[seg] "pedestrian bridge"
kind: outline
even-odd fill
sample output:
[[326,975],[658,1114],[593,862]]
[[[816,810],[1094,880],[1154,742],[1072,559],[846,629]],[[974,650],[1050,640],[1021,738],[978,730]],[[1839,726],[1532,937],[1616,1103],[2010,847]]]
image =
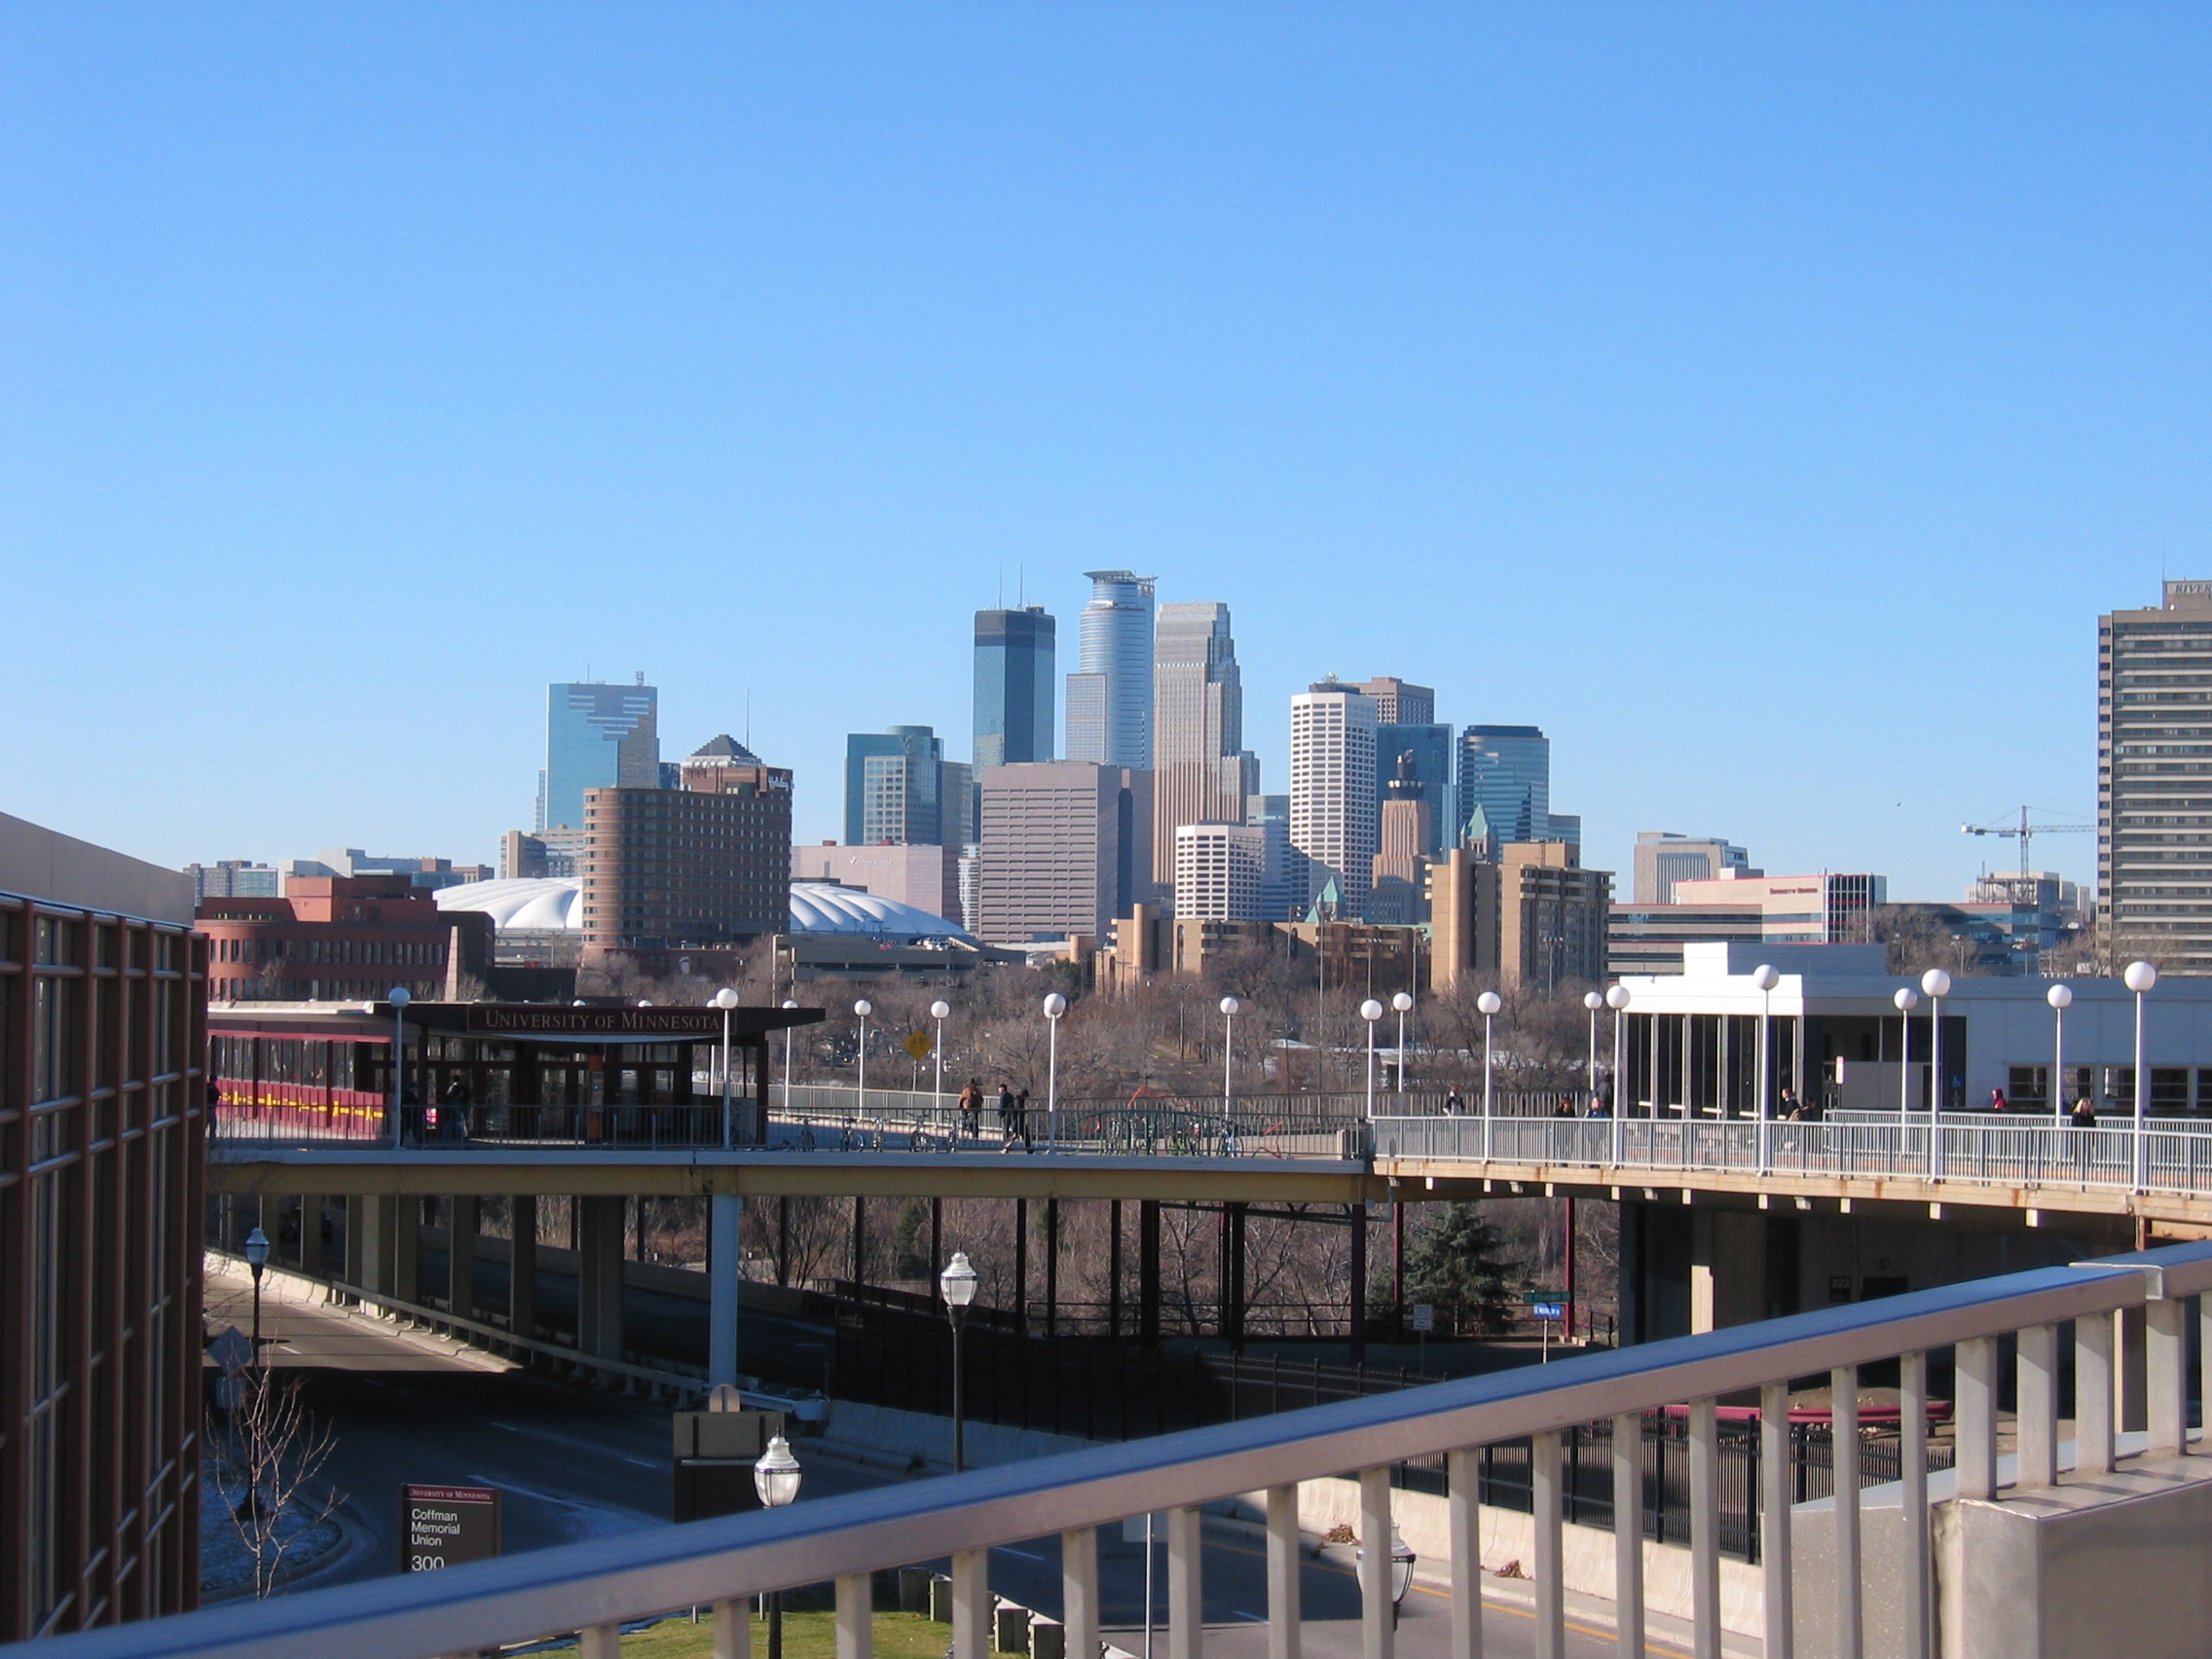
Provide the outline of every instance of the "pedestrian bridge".
[[[580,1635],[584,1659],[618,1659],[624,1622],[697,1607],[712,1608],[717,1655],[749,1653],[748,1598],[833,1580],[838,1659],[871,1659],[874,1574],[914,1565],[949,1573],[953,1659],[983,1659],[994,1648],[988,1552],[1040,1540],[1058,1549],[1066,1653],[1088,1659],[1101,1648],[1099,1529],[1164,1511],[1166,1652],[1194,1659],[1203,1650],[1206,1514],[1236,1510],[1264,1526],[1270,1655],[1296,1659],[1306,1628],[1299,1579],[1319,1488],[1354,1493],[1361,1659],[1395,1659],[1397,1572],[1424,1569],[1450,1603],[1450,1659],[1479,1659],[1486,1646],[1477,1456],[1486,1446],[1527,1444],[1533,1504],[1523,1574],[1532,1581],[1535,1654],[1566,1654],[1569,1542],[1586,1590],[1594,1564],[1566,1522],[1563,1437],[1601,1424],[1613,1447],[1609,1515],[1644,1514],[1643,1420],[1678,1411],[1688,1421],[1687,1546],[1648,1541],[1640,1526],[1612,1530],[1610,1572],[1599,1567],[1622,1656],[1641,1655],[1654,1604],[1664,1599],[1689,1621],[1696,1654],[1720,1655],[1724,1630],[1758,1640],[1766,1659],[1864,1655],[2157,1659],[2197,1651],[2212,1609],[2212,1461],[2190,1432],[2190,1328],[2212,1289],[2212,1245],[2196,1244],[1997,1277],[1380,1396],[461,1567],[57,1639],[41,1645],[55,1659],[286,1659],[305,1653],[420,1659]],[[1758,1566],[1723,1578],[1718,1421],[1732,1399],[1756,1400]],[[1792,1382],[1828,1382],[1827,1441],[1836,1496],[1800,1503],[1791,1450]],[[2147,1425],[2139,1436],[2116,1432],[2115,1324],[2132,1314],[2145,1328]],[[1875,1373],[1896,1379],[1897,1481],[1869,1485],[1861,1391]],[[1415,1494],[1394,1490],[1394,1472],[1414,1458],[1446,1463],[1445,1523],[1396,1550]],[[1931,1472],[1931,1422],[1939,1417],[1947,1388],[1952,1467]]]

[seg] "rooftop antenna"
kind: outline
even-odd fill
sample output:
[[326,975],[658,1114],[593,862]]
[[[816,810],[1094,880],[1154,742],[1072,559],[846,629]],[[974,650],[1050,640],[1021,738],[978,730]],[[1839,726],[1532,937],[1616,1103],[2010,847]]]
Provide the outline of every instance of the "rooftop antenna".
[[1025,607],[1025,562],[1017,564],[1017,607]]
[[746,691],[745,735],[745,745],[750,751],[751,745],[751,703],[752,693],[749,686]]
[[1003,560],[998,566],[996,608],[1003,610]]

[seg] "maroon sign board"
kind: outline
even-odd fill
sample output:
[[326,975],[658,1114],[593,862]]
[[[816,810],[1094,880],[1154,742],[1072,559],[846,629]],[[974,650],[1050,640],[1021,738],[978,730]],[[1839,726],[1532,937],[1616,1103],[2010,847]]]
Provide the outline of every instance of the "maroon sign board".
[[437,1570],[474,1561],[496,1558],[500,1554],[499,1493],[492,1488],[409,1484],[402,1487],[400,1512],[400,1570],[407,1572]]

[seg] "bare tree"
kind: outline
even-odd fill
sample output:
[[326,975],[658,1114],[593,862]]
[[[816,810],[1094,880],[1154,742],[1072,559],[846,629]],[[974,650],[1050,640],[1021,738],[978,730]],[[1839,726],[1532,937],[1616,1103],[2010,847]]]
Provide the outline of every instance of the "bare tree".
[[258,1365],[225,1381],[233,1400],[229,1443],[210,1432],[209,1440],[220,1447],[209,1477],[241,1544],[253,1560],[255,1597],[270,1596],[301,1540],[332,1517],[344,1500],[342,1493],[315,1481],[337,1445],[332,1430],[306,1411],[297,1378]]

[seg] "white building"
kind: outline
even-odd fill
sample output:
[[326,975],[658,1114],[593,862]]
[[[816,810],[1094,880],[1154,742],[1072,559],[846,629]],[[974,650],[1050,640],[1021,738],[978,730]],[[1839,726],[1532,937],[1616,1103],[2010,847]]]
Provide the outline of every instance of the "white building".
[[1244,821],[1246,797],[1257,790],[1257,758],[1242,751],[1241,685],[1228,605],[1211,602],[1166,604],[1159,607],[1154,674],[1154,880],[1161,885],[1175,879],[1176,830],[1190,824],[1239,824]]
[[1210,823],[1178,826],[1175,831],[1174,882],[1176,919],[1247,921],[1265,920],[1266,835],[1260,827]]
[[1373,861],[1379,847],[1379,808],[1376,773],[1377,706],[1374,700],[1356,688],[1331,679],[1291,699],[1290,840],[1308,863],[1308,898],[1334,880],[1349,911],[1358,914],[1370,890]]

